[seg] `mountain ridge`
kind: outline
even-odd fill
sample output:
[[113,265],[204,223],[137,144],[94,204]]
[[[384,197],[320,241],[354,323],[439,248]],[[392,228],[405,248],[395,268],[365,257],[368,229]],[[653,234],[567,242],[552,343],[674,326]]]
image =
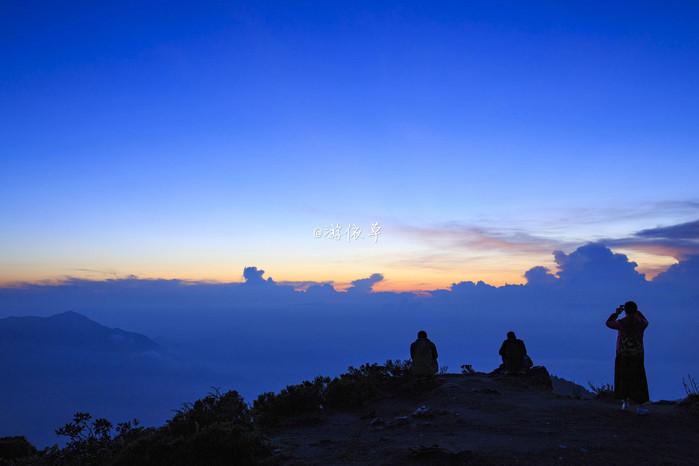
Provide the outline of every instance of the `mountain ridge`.
[[107,327],[79,313],[72,311],[68,311],[45,317],[28,316],[0,318],[0,346],[19,347],[32,346],[36,349],[57,345],[63,348],[79,348],[105,352],[143,352],[159,350],[160,346],[154,341],[144,335],[115,328]]

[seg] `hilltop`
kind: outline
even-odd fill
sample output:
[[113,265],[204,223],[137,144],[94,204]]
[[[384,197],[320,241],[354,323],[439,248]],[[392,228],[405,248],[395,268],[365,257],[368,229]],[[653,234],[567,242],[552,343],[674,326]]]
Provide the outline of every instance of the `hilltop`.
[[389,397],[370,404],[363,409],[352,412],[335,413],[322,417],[313,425],[290,425],[272,434],[272,443],[286,465],[364,464],[545,465],[678,464],[696,464],[696,447],[699,443],[699,420],[674,403],[662,403],[651,406],[651,415],[643,416],[620,411],[615,401],[590,399],[588,392],[563,395],[531,383],[525,378],[494,377],[483,374],[438,376],[433,387],[423,392]]

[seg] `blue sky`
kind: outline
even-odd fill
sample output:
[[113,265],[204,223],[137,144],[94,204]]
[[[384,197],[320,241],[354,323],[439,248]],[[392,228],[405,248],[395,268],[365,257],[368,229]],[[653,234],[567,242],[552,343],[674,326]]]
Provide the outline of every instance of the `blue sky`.
[[[643,229],[691,222],[699,216],[696,184],[699,111],[699,11],[687,2],[624,3],[598,2],[257,2],[212,3],[138,2],[5,2],[0,9],[0,175],[0,281],[34,280],[67,276],[138,276],[236,280],[245,265],[260,265],[278,280],[332,280],[343,282],[375,272],[385,273],[388,288],[421,288],[481,277],[493,283],[514,282],[533,264],[553,264],[552,249],[570,250],[586,241],[626,238]],[[382,241],[348,244],[314,240],[312,230],[332,223],[368,225],[377,220],[384,226]],[[623,251],[650,271],[676,261],[671,253],[628,248]]]

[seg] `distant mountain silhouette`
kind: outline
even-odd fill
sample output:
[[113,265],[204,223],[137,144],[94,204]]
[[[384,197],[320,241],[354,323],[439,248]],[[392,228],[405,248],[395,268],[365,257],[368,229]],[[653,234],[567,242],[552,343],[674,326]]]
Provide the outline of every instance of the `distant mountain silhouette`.
[[53,443],[58,439],[53,433],[55,428],[75,411],[88,410],[104,416],[115,416],[122,412],[129,417],[137,416],[146,423],[160,422],[184,400],[189,399],[209,387],[202,381],[202,369],[182,361],[144,335],[102,325],[76,312],[65,312],[48,317],[9,317],[0,319],[0,372],[4,375],[0,389],[0,436],[18,432],[40,446]]
[[101,352],[114,352],[135,353],[159,350],[159,345],[147,337],[139,334],[118,329],[106,327],[76,312],[68,311],[48,317],[11,317],[0,319],[0,349],[11,349],[15,352],[19,350],[35,352],[35,351],[64,349],[87,350]]

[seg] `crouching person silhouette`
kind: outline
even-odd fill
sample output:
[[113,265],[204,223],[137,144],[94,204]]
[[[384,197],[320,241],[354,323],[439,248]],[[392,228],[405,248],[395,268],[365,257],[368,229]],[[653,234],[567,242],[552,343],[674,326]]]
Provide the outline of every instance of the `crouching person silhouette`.
[[524,343],[521,339],[517,339],[513,331],[507,332],[507,338],[502,344],[500,348],[499,353],[502,358],[502,371],[506,374],[525,374],[533,365],[531,360],[527,353],[526,347]]
[[412,363],[412,374],[418,376],[431,376],[438,372],[438,355],[436,346],[432,341],[427,338],[427,334],[423,329],[417,333],[417,339],[410,345],[410,352]]

